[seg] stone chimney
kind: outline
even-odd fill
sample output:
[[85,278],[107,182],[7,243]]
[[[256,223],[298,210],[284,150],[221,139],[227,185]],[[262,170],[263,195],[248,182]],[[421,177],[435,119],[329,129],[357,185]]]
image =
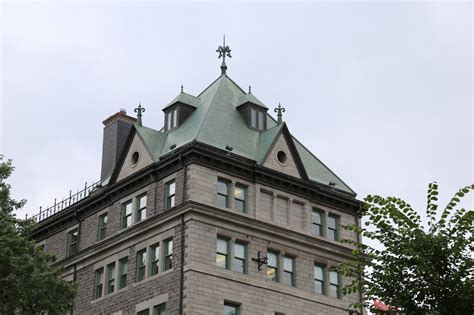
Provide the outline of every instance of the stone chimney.
[[103,139],[102,162],[101,173],[101,181],[111,174],[113,171],[124,148],[126,142],[131,130],[132,126],[136,121],[136,119],[127,115],[125,110],[121,109],[120,111],[104,120],[103,122],[104,126]]

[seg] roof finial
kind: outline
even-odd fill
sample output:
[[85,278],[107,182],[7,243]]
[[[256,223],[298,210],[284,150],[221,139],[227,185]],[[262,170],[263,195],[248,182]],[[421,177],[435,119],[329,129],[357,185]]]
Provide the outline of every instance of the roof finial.
[[277,112],[277,123],[280,124],[282,123],[282,112],[285,112],[285,108],[281,107],[281,106],[280,102],[278,107],[273,110],[276,112]]
[[248,94],[252,94],[251,89],[251,85],[249,85],[249,87]]
[[230,47],[225,45],[225,36],[224,34],[223,41],[223,45],[218,47],[219,48],[215,51],[219,53],[218,59],[222,57],[223,59],[221,66],[221,74],[224,75],[226,74],[227,67],[225,62],[225,58],[227,55],[230,59],[232,57],[230,53],[231,51]]
[[184,88],[182,84],[181,86],[181,93],[185,92],[184,91]]
[[134,113],[135,111],[137,114],[137,124],[140,126],[142,126],[142,112],[145,112],[145,108],[142,107],[140,102],[138,107],[134,109]]

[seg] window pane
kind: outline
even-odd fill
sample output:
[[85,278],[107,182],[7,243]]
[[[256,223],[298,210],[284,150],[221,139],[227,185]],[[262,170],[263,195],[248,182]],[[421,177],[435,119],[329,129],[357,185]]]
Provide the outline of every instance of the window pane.
[[283,276],[283,280],[284,284],[292,286],[293,284],[292,278],[292,274],[288,272],[285,271]]
[[335,240],[336,238],[336,231],[329,229],[328,228],[328,232],[327,237],[332,240]]
[[168,196],[174,195],[175,193],[175,189],[176,187],[175,182],[173,182],[169,184],[168,189]]
[[327,220],[327,224],[328,228],[335,229],[336,229],[336,218],[332,216],[328,216]]
[[223,207],[227,207],[227,198],[226,196],[218,195],[217,198],[217,202],[219,206]]
[[267,255],[268,261],[267,265],[272,267],[276,267],[277,265],[277,257],[275,253],[268,252]]
[[225,240],[221,239],[217,239],[217,251],[221,253],[227,254],[228,250],[227,246],[228,242]]
[[322,280],[323,280],[323,271],[322,267],[318,266],[314,266],[314,271],[315,279]]
[[287,271],[293,272],[293,264],[294,260],[293,258],[285,257],[284,258],[284,270]]
[[323,282],[319,281],[315,281],[315,292],[321,294],[323,294]]
[[224,315],[238,315],[239,313],[239,306],[226,304],[224,306]]
[[275,281],[277,281],[277,273],[275,268],[268,266],[267,267],[267,276],[270,280]]
[[235,198],[242,200],[245,200],[245,189],[237,186],[236,185],[234,194]]
[[260,111],[258,111],[258,129],[263,130],[264,128],[264,112]]
[[337,299],[338,295],[338,287],[334,285],[331,284],[330,286],[329,295],[332,297],[336,297]]
[[130,202],[126,204],[125,207],[125,215],[130,215],[132,212],[132,203]]
[[173,128],[172,123],[172,114],[170,111],[167,115],[167,124],[168,130]]
[[176,108],[173,112],[173,127],[176,127],[177,125],[177,120],[178,112]]
[[234,255],[239,258],[245,259],[245,245],[236,243],[234,249]]
[[245,261],[241,259],[234,258],[233,262],[233,266],[232,268],[233,270],[241,273],[245,273]]
[[147,195],[143,195],[145,196],[141,196],[139,199],[138,206],[139,209],[146,207],[147,199]]
[[216,254],[216,265],[219,267],[223,268],[227,268],[226,260],[227,256],[222,254]]
[[167,241],[167,255],[168,255],[172,254],[173,248],[173,242],[174,241],[171,240]]
[[313,213],[312,217],[313,223],[319,224],[323,223],[321,221],[321,213],[317,211],[313,211]]
[[322,235],[322,231],[321,226],[317,225],[314,225],[313,223],[313,234],[318,235],[316,236],[320,236]]
[[161,304],[159,305],[154,307],[154,315],[166,315],[166,306],[165,304]]
[[257,128],[257,114],[256,110],[252,108],[251,111],[251,127],[256,128]]
[[219,181],[217,183],[217,190],[219,194],[226,195],[228,194],[228,184],[227,182]]
[[140,311],[136,314],[139,315],[149,315],[149,310],[147,309],[145,310]]
[[334,271],[331,271],[330,274],[330,283],[333,284],[338,285],[339,281],[338,277],[338,273]]
[[234,207],[236,211],[243,212],[245,211],[245,205],[244,201],[238,200],[236,199],[234,203]]

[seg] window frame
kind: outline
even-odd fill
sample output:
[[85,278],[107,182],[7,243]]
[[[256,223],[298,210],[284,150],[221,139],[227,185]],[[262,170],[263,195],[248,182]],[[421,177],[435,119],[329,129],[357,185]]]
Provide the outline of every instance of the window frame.
[[[312,211],[312,215],[311,219],[312,223],[312,227],[311,231],[313,235],[319,236],[323,237],[324,236],[325,214],[324,210],[319,209],[317,208],[313,208]],[[320,223],[315,223],[314,216],[314,214],[318,214],[319,216]],[[316,225],[319,229],[319,233],[315,233],[314,229],[315,227]]]
[[[341,299],[341,278],[340,273],[335,270],[330,270],[329,275],[329,290],[328,295],[331,297]],[[336,274],[337,279],[337,283],[333,283],[331,279],[331,274]],[[332,287],[336,287],[336,296],[333,296],[332,293]]]
[[[243,274],[247,274],[248,272],[247,264],[248,258],[248,243],[247,243],[243,241],[236,240],[233,245],[234,248],[232,260],[232,270]],[[244,257],[237,257],[236,252],[236,246],[242,246],[244,251]],[[235,269],[235,262],[239,260],[242,264],[242,271],[238,270]]]
[[249,109],[249,118],[248,125],[250,128],[261,132],[266,130],[266,121],[267,117],[266,116],[266,112],[263,110],[254,106],[250,106]]
[[176,107],[174,108],[169,110],[165,115],[166,131],[169,131],[174,129],[178,127],[179,123],[179,114],[178,107]]
[[137,250],[136,257],[136,273],[135,282],[139,282],[145,279],[146,277],[147,254],[147,249],[145,248],[138,251]]
[[161,304],[153,306],[153,315],[160,315],[160,312],[165,311],[166,311],[166,303],[161,303]]
[[116,265],[115,262],[113,262],[106,265],[106,287],[105,294],[110,294],[114,292],[115,290],[116,269]]
[[241,305],[237,303],[226,301],[224,301],[224,312],[226,311],[226,307],[231,307],[235,309],[235,315],[240,315],[240,307]]
[[[119,259],[118,264],[119,265],[118,270],[118,277],[119,275],[118,282],[118,290],[119,290],[126,287],[127,286],[128,270],[128,256]],[[126,266],[126,268],[123,267]]]
[[[234,192],[233,196],[234,200],[234,209],[242,213],[247,213],[247,192],[248,186],[238,183],[236,183],[234,187]],[[243,190],[243,197],[244,199],[237,198],[235,193],[236,189],[240,189]],[[243,206],[241,211],[240,209],[237,210],[235,206],[236,205],[236,201],[241,202],[242,202]]]
[[[267,250],[267,259],[269,255],[275,255],[276,266],[273,266],[269,264],[269,258],[266,267],[267,268],[266,277],[269,280],[273,282],[279,283],[280,281],[279,268],[280,270],[280,260],[279,262],[280,253],[271,249]],[[268,273],[268,268],[270,268],[275,270],[275,278],[273,279],[269,278]]]
[[[296,287],[296,257],[289,255],[284,255],[283,258],[283,275],[284,273],[283,280],[284,284],[288,285],[292,287]],[[287,270],[285,263],[286,259],[287,260],[291,261],[291,270]],[[290,274],[290,283],[286,283],[286,274]]]
[[[230,191],[231,181],[228,180],[223,178],[218,178],[217,183],[217,205],[221,207],[230,208],[230,201],[229,203],[230,195]],[[221,193],[219,190],[219,184],[224,184],[226,187],[226,194]],[[220,201],[219,200],[219,196],[225,198],[225,205],[221,205]]]
[[[108,212],[107,212],[100,215],[99,214],[98,231],[97,240],[100,241],[106,238],[106,233],[108,217]],[[105,217],[105,221],[104,219]]]
[[[329,240],[339,241],[340,235],[339,236],[340,230],[340,226],[339,228],[340,222],[340,216],[332,213],[329,213],[327,216],[327,238],[331,239]],[[334,219],[335,224],[335,228],[331,228],[329,224],[330,220],[330,219]],[[328,235],[331,235],[330,231],[333,231],[334,233],[334,238],[332,238]]]
[[[132,199],[126,201],[121,204],[121,214],[120,225],[121,229],[124,229],[129,227],[133,225],[133,204]],[[130,214],[127,214],[127,206],[130,205]],[[126,224],[129,217],[130,217],[130,225]]]
[[[159,242],[150,246],[149,264],[149,276],[153,276],[158,274],[160,271],[160,252],[161,248]],[[153,271],[156,269],[156,272]]]
[[94,299],[98,299],[102,297],[103,295],[103,290],[104,282],[103,284],[104,267],[98,268],[100,269],[95,270],[95,274],[94,289],[93,295]]
[[[169,209],[175,206],[176,206],[176,180],[174,179],[169,181],[165,184],[165,209]],[[173,194],[170,194],[170,188],[173,184],[174,190]]]
[[[164,248],[163,249],[163,272],[164,272],[173,268],[173,238],[169,238],[165,240],[164,239],[163,244]],[[170,249],[171,246],[171,251]]]
[[[230,240],[229,238],[224,236],[218,235],[216,239],[216,266],[220,268],[229,269],[230,265],[229,261],[230,253]],[[218,251],[218,247],[219,241],[221,241],[225,242],[226,246],[226,252],[224,253]],[[224,267],[218,265],[217,263],[217,259],[219,256],[220,255],[225,257],[225,263]]]
[[[67,241],[67,257],[71,256],[78,252],[79,250],[78,243],[79,245],[79,229],[77,228],[74,229],[68,232]],[[75,237],[75,239],[73,242],[73,237]]]
[[[139,195],[135,198],[136,202],[136,223],[146,219],[147,217],[147,203],[148,197],[147,199],[147,194],[146,192]],[[142,198],[145,198],[145,202],[144,206],[140,208],[140,202]],[[143,211],[145,215],[143,217]]]
[[[323,295],[326,295],[325,282],[326,272],[326,268],[324,265],[317,263],[315,263],[313,269],[314,276],[313,274],[314,282],[314,289],[315,293]],[[322,278],[320,279],[319,280],[316,276],[316,268],[320,268],[321,270]],[[318,292],[316,289],[316,282],[319,282],[321,285],[321,292]]]

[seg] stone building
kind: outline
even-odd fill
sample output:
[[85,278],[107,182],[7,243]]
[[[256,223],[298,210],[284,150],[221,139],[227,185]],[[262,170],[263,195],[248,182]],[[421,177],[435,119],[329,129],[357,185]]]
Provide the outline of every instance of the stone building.
[[[164,108],[163,128],[144,127],[141,121],[142,107],[137,108],[138,119],[119,112],[104,121],[103,156],[100,182],[42,212],[39,216],[34,236],[46,251],[57,255],[57,264],[65,267],[64,278],[78,283],[79,290],[75,301],[74,314],[287,314],[348,314],[348,304],[362,300],[358,294],[342,296],[341,289],[348,281],[331,268],[350,257],[351,248],[339,241],[345,238],[356,239],[356,235],[341,229],[341,225],[359,223],[361,203],[350,188],[290,133],[287,125],[281,120],[281,107],[276,120],[268,113],[268,108],[249,91],[245,92],[226,73],[227,68],[223,60],[220,76],[197,96],[182,92]],[[228,46],[221,48],[225,57]]]

